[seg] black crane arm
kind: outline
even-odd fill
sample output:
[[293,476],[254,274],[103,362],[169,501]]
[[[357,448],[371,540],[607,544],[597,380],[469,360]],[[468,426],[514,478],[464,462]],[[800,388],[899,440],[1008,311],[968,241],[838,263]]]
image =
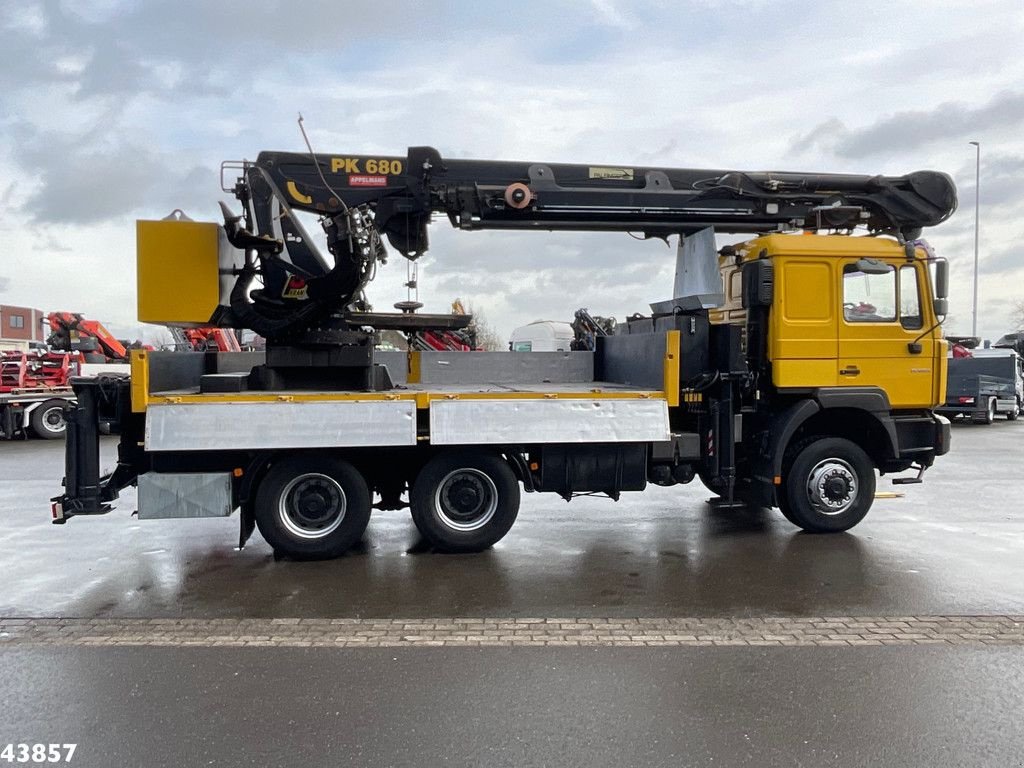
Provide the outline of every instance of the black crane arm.
[[253,168],[294,208],[332,216],[347,207],[371,206],[377,227],[403,255],[414,257],[427,249],[425,226],[433,212],[444,214],[458,227],[466,229],[530,229],[643,232],[649,235],[688,233],[713,225],[719,232],[758,233],[789,226],[830,229],[866,225],[869,230],[909,236],[945,220],[957,208],[954,182],[943,172],[923,171],[898,177],[839,174],[816,174],[608,166],[444,159],[431,147],[412,147],[406,156],[316,155],[274,152],[261,152]]
[[[383,259],[382,235],[405,257],[415,259],[429,248],[427,226],[434,213],[445,215],[453,226],[464,229],[527,229],[636,232],[648,237],[687,234],[709,227],[724,233],[760,233],[790,228],[848,229],[861,225],[874,232],[915,239],[923,227],[937,225],[953,214],[957,203],[954,183],[944,172],[923,171],[901,176],[792,173],[444,159],[433,147],[411,147],[405,155],[344,155],[261,152],[254,163],[246,163],[234,192],[246,208],[246,229],[282,243],[284,253],[260,255],[267,307],[275,315],[288,316],[286,284],[297,275],[308,281],[308,297],[344,309],[363,288],[377,259]],[[297,210],[321,215],[334,265],[326,263],[291,212]]]

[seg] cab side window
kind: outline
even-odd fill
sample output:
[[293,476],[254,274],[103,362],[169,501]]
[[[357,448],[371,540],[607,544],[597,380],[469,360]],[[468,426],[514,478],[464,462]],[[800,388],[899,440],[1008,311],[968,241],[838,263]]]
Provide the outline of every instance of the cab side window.
[[853,264],[847,264],[843,271],[843,307],[844,319],[849,323],[866,322],[892,322],[896,321],[897,297],[896,273],[894,268],[890,265],[887,272],[880,274],[869,274],[861,271]]
[[900,267],[899,277],[900,319],[903,328],[910,330],[920,330],[923,326],[919,288],[917,274],[917,270],[911,264]]

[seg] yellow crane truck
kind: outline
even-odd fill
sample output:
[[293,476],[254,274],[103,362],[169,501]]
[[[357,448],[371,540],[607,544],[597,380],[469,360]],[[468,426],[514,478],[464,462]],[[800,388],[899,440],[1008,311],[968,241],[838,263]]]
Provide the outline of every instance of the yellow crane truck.
[[[413,147],[403,157],[262,152],[255,162],[225,163],[223,170],[242,213],[222,205],[224,224],[177,219],[137,222],[140,321],[252,329],[268,339],[265,353],[133,353],[131,378],[77,379],[77,403],[69,408],[65,488],[52,504],[53,522],[108,512],[123,487],[137,485],[139,518],[227,516],[239,510],[242,545],[256,526],[277,553],[296,558],[334,558],[360,539],[373,509],[408,508],[423,537],[441,551],[483,550],[506,535],[518,514],[521,491],[609,495],[701,479],[725,508],[741,504],[775,507],[807,532],[841,532],[857,524],[872,506],[877,474],[914,472],[893,482],[914,484],[949,446],[949,424],[932,410],[944,400],[947,348],[940,327],[947,310],[948,267],[920,238],[923,228],[944,222],[956,208],[956,189],[947,174],[925,171],[899,177],[680,169],[445,159],[433,148]],[[363,290],[390,247],[412,260],[428,250],[427,225],[436,213],[461,230],[625,231],[640,237],[677,238],[676,278],[644,316],[633,316],[587,351],[522,353],[374,352],[375,331],[464,328],[468,316],[422,314],[416,301],[400,302],[395,313],[373,312]],[[117,467],[100,475],[99,423],[118,424],[120,439]],[[318,215],[330,256],[320,253],[296,213]],[[750,239],[720,248],[716,237],[734,232]]]

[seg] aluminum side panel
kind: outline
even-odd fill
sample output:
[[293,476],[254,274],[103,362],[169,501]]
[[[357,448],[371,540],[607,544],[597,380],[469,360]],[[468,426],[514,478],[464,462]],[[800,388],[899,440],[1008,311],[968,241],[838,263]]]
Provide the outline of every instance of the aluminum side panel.
[[311,448],[383,446],[410,446],[416,444],[416,420],[415,403],[411,401],[346,401],[342,402],[231,402],[227,403],[151,405],[146,415],[145,448],[150,451]]
[[437,445],[470,444],[633,442],[666,441],[670,436],[668,406],[665,400],[621,399],[552,399],[536,400],[514,399],[433,401],[430,410],[431,443]]

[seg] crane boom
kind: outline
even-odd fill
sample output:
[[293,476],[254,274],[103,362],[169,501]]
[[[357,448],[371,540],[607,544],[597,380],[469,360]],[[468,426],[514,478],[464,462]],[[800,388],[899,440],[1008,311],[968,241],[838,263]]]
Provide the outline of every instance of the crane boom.
[[[414,256],[426,250],[427,242],[420,230],[432,212],[447,215],[454,225],[469,229],[531,229],[643,231],[651,235],[685,233],[713,226],[720,232],[757,233],[790,226],[818,229],[864,224],[873,231],[907,233],[943,222],[957,207],[953,181],[944,173],[924,171],[897,177],[842,174],[760,172],[444,159],[431,147],[413,147],[405,157],[315,155],[275,152],[261,152],[249,175],[250,182],[257,173],[294,208],[329,215],[342,209],[367,205],[374,209],[377,225],[404,255]],[[845,208],[818,222],[821,207]]]
[[[403,256],[415,260],[429,248],[427,226],[435,213],[462,229],[613,231],[640,233],[646,237],[683,236],[710,227],[718,232],[758,234],[783,229],[848,230],[858,226],[904,239],[917,238],[923,227],[937,225],[951,216],[957,205],[954,183],[944,172],[922,171],[900,176],[772,172],[446,159],[431,147],[411,147],[405,156],[308,154],[262,151],[253,163],[245,162],[233,191],[245,208],[244,220],[228,220],[228,232],[254,234],[242,246],[257,250],[264,289],[255,295],[263,313],[276,317],[271,333],[289,322],[289,285],[302,281],[303,323],[317,315],[309,301],[333,312],[357,301],[378,260],[384,260],[383,236]],[[308,212],[321,216],[334,265],[319,253],[293,212]],[[242,306],[238,306],[246,325],[259,321]]]

